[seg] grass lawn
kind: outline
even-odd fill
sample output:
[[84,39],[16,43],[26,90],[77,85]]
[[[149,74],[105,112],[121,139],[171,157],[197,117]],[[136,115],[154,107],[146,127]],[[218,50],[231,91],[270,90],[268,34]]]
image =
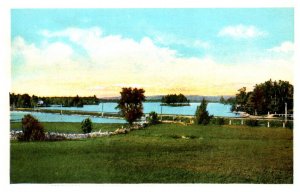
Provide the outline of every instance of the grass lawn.
[[[255,128],[244,126],[217,126],[213,125],[203,126],[185,126],[173,124],[161,124],[134,131],[128,134],[99,138],[95,138],[73,141],[45,142],[25,142],[11,141],[11,183],[293,183],[293,130],[280,128]],[[77,124],[69,123],[60,123],[50,124],[44,123],[47,129],[54,125],[61,130],[78,130]],[[110,129],[112,125],[100,124],[95,126],[103,130],[107,127]]]
[[[72,123],[58,122],[60,123],[54,122],[44,122],[42,123],[45,129],[45,131],[55,132],[70,133],[82,133],[81,127],[81,123]],[[93,130],[91,131],[97,131],[101,130],[102,132],[107,131],[113,131],[117,129],[118,128],[122,127],[123,124],[109,124],[93,123]],[[10,129],[13,130],[22,130],[22,126],[20,122],[11,122],[10,125],[11,125]]]

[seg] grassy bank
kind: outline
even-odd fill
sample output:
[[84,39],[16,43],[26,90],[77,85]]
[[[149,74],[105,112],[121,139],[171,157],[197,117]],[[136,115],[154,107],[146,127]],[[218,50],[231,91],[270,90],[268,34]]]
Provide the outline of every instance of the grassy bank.
[[[61,122],[44,122],[42,123],[45,129],[45,131],[51,132],[70,133],[82,133],[81,127],[81,123]],[[126,125],[124,124],[109,124],[93,123],[93,130],[91,131],[100,131],[98,130],[105,131],[113,131],[121,127]],[[21,130],[21,123],[19,122],[11,122],[10,125],[11,125],[10,128],[12,130]]]
[[[74,141],[21,143],[16,141],[11,141],[11,183],[18,183],[293,183],[293,130],[278,128],[253,128],[245,126],[217,126],[213,125],[205,126],[184,126],[173,124],[160,124],[126,134],[107,137]],[[54,126],[72,128],[75,124],[68,123],[62,124],[58,123]],[[100,124],[99,128],[103,130],[106,125]]]
[[51,113],[55,113],[59,114],[61,113],[67,115],[88,115],[98,117],[109,117],[122,118],[122,116],[120,114],[116,113],[112,113],[104,112],[102,116],[102,112],[83,111],[77,110],[68,110],[50,109],[28,108],[15,108],[14,111],[18,111],[33,112]]

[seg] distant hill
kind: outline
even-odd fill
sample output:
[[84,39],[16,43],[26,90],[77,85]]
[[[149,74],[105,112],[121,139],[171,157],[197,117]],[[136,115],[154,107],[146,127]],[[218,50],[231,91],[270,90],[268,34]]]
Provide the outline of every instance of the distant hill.
[[[222,96],[207,96],[191,95],[187,95],[189,96],[185,96],[192,102],[196,102],[201,101],[204,97],[207,101],[214,102],[219,102],[221,97]],[[235,97],[232,95],[223,95],[223,98],[226,99],[230,98],[231,97]]]
[[[187,99],[191,102],[199,102],[204,98],[208,101],[212,102],[216,102],[220,101],[221,96],[208,96],[192,95],[185,95]],[[160,101],[163,95],[158,95],[154,96],[150,96],[146,97],[146,99],[152,101],[150,100],[155,101],[155,100],[157,101],[159,100]],[[223,95],[224,99],[227,99],[231,97],[235,97],[232,95]]]
[[[200,102],[203,98],[204,97],[207,101],[212,102],[216,102],[220,101],[221,96],[209,96],[191,95],[185,95],[190,102]],[[154,96],[147,96],[146,99],[148,101],[160,101],[161,99],[164,95],[156,95]],[[109,101],[115,101],[121,98],[119,97],[103,97],[105,98],[100,98],[100,100]],[[232,95],[223,95],[224,99],[227,99],[231,97],[235,97]]]

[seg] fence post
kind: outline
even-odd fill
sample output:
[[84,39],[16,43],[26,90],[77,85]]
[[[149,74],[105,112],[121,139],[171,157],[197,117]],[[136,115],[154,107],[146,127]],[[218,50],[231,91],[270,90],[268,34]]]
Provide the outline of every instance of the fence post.
[[287,103],[285,103],[285,124],[287,121]]
[[241,125],[243,125],[244,124],[242,119],[241,121]]
[[285,128],[285,122],[283,122],[283,128]]
[[270,125],[269,120],[267,123],[267,126],[269,129]]
[[229,125],[233,124],[232,123],[230,119],[229,121]]

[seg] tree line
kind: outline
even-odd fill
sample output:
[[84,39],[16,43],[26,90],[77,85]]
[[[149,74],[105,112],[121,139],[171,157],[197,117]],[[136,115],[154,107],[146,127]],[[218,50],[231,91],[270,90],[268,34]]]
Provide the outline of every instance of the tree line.
[[236,100],[234,104],[233,103],[233,108],[238,111],[244,111],[250,114],[258,115],[269,114],[267,113],[276,114],[274,113],[281,114],[285,114],[285,102],[287,105],[288,113],[293,113],[293,99],[294,87],[287,81],[278,80],[280,81],[274,81],[270,80],[263,83],[257,84],[254,87],[253,91],[246,92],[246,86],[238,90],[240,92],[236,96]]
[[20,94],[10,93],[10,105],[11,107],[22,108],[32,108],[38,106],[42,106],[46,107],[52,105],[61,105],[65,107],[83,107],[83,105],[95,105],[99,104],[99,99],[94,95],[95,96],[83,97],[79,97],[78,95],[74,97],[41,97],[34,95],[30,96],[29,94]]

